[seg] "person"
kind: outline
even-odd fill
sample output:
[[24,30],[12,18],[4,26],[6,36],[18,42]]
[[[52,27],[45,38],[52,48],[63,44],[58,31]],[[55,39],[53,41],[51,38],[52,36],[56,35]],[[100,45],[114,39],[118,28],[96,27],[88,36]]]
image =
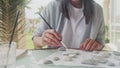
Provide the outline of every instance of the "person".
[[37,48],[41,48],[43,46],[48,45],[49,48],[59,47],[62,46],[61,41],[63,41],[68,48],[78,49],[88,51],[98,50],[102,50],[104,46],[105,28],[104,19],[103,14],[102,7],[95,2],[96,1],[90,0],[53,0],[53,1],[49,3],[47,7],[41,12],[41,14],[47,22],[51,25],[53,29],[49,29],[48,24],[47,26],[44,20],[42,20],[42,21],[36,29],[33,34],[33,42],[35,47]]

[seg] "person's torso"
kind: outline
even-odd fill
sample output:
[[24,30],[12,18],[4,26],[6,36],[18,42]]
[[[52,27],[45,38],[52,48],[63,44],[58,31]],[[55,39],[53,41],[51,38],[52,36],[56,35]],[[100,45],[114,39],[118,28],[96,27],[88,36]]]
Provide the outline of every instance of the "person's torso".
[[77,8],[73,7],[70,3],[69,6],[69,10],[68,8],[69,12],[70,19],[69,21],[66,17],[64,20],[64,27],[61,33],[62,35],[62,39],[65,44],[70,48],[79,48],[82,43],[83,45],[83,43],[86,39],[90,37],[90,33],[91,29],[89,28],[91,28],[91,24],[86,24],[85,21],[85,16],[83,14],[83,8]]

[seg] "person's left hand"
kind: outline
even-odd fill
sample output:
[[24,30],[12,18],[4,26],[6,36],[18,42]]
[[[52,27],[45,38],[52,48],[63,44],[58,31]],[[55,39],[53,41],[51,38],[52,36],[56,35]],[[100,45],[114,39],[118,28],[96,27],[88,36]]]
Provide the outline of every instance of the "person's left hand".
[[103,49],[104,45],[102,45],[94,40],[92,39],[87,39],[80,47],[81,50],[90,51],[94,51],[95,50],[99,51]]

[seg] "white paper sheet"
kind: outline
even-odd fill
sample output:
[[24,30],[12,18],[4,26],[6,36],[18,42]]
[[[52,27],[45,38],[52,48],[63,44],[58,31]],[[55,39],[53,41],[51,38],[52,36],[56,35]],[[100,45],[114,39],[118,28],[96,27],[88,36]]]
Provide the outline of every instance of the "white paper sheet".
[[16,68],[25,68],[25,65],[19,65],[21,66],[16,66]]
[[[63,54],[64,53],[66,53],[62,51],[58,51],[49,56],[42,59],[37,63],[40,64],[44,64],[42,63],[46,60],[50,60],[53,61],[54,65],[58,65],[73,66],[80,66],[95,67],[100,67],[104,68],[102,67],[109,68],[120,68],[120,56],[116,56],[112,53],[114,52],[110,52],[102,51],[98,54],[94,52],[89,52],[77,50],[68,50],[67,52],[71,53],[75,52],[79,52],[81,54],[79,55],[75,58],[73,58],[73,61],[66,61],[62,59],[64,59]],[[103,64],[104,63],[99,63],[96,65],[92,65],[82,64],[81,62],[88,59],[95,58],[97,56],[103,55],[102,56],[106,55],[107,54],[111,54],[109,58],[104,58],[107,60],[109,61],[107,62],[112,62],[116,65],[114,66],[108,66],[107,63]],[[54,57],[58,57],[61,59],[58,61],[54,61],[53,57],[54,59]]]

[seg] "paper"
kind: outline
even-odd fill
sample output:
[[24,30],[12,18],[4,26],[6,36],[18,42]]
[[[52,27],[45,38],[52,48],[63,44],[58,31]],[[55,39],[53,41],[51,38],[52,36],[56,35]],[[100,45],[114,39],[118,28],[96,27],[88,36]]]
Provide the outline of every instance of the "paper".
[[23,49],[17,49],[16,52],[16,56],[17,58],[24,54],[27,50]]
[[25,65],[19,65],[21,66],[16,66],[16,68],[25,68]]
[[[109,68],[119,68],[120,66],[120,56],[116,56],[112,53],[114,52],[107,52],[103,51],[99,52],[89,52],[77,50],[69,50],[65,53],[73,53],[78,52],[81,54],[75,57],[77,58],[72,58],[72,61],[65,61],[64,58],[63,53],[64,55],[65,51],[58,51],[47,57],[42,59],[37,63],[39,64],[43,64],[44,59],[45,60],[49,60],[53,61],[54,65],[58,65],[73,66],[80,66],[95,67],[100,67],[104,68],[102,67]],[[97,65],[93,65],[83,64],[81,63],[85,60],[89,60],[90,59],[96,59],[97,60]],[[61,59],[57,61],[54,61],[53,57],[54,58],[55,57],[59,57]],[[111,65],[107,63],[111,63],[111,62],[115,64],[115,66],[108,66]],[[103,60],[107,60],[107,62],[105,61]],[[101,62],[98,63],[99,60]]]

